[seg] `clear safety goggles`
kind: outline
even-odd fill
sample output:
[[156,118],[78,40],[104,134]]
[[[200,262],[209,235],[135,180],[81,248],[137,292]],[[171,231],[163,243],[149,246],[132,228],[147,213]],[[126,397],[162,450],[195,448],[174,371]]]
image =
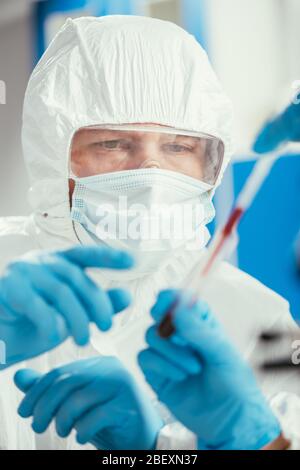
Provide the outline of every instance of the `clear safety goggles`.
[[178,172],[197,179],[211,185],[215,184],[221,168],[224,156],[224,144],[219,138],[201,133],[180,130],[164,126],[140,124],[132,125],[110,125],[92,126],[79,129],[75,134],[72,141],[70,164],[71,162],[70,176],[83,177],[118,171],[137,169],[156,168]]

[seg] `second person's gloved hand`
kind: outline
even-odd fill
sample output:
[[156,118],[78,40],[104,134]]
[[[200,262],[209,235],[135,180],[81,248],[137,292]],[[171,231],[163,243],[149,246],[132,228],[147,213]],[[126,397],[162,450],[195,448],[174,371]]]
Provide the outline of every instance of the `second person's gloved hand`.
[[111,327],[114,314],[128,307],[131,299],[128,292],[122,289],[114,289],[106,292],[100,289],[85,272],[85,268],[101,268],[126,269],[133,266],[133,259],[125,252],[107,248],[80,246],[65,251],[40,253],[12,262],[7,268],[0,280],[0,339],[6,343],[6,364],[0,368],[4,368],[26,359],[34,357],[57,346],[70,335],[78,345],[85,345],[89,339],[89,325],[92,321],[101,330],[106,331]]
[[157,394],[159,400],[166,405],[176,418],[197,435],[200,449],[259,449],[280,436],[280,428],[258,386],[251,370],[229,341],[221,326],[205,304],[200,301],[191,306],[191,297],[186,294],[181,297],[180,304],[175,308],[173,320],[176,332],[170,339],[161,339],[157,333],[157,326],[178,297],[179,292],[169,290],[161,292],[151,312],[157,323],[149,329],[146,337],[149,347],[140,353],[139,362],[147,380]]
[[260,131],[253,146],[254,151],[260,153],[265,153],[276,149],[279,145],[289,141],[300,141],[300,104],[292,104],[284,110],[280,115],[266,123],[264,127]]
[[33,422],[32,426],[35,432],[42,433],[47,429],[51,421],[55,419],[57,434],[62,437],[67,437],[74,428],[77,432],[77,439],[80,444],[92,443],[97,449],[118,450],[142,449],[147,450],[154,449],[158,433],[163,424],[161,419],[153,407],[149,398],[138,387],[131,376],[119,361],[112,357],[97,357],[72,363],[54,370],[43,376],[31,369],[26,369],[18,371],[15,377],[15,383],[26,394],[19,408],[19,414],[23,417],[33,416]]

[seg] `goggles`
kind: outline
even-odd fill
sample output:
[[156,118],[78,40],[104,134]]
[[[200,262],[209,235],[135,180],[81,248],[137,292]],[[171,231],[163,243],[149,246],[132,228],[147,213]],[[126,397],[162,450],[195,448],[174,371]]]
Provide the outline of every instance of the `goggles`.
[[221,168],[224,156],[224,144],[219,138],[206,134],[180,130],[165,126],[138,124],[131,125],[110,125],[92,126],[79,129],[75,134],[72,141],[71,156],[71,177],[85,177],[112,172],[136,169],[155,168],[173,171],[187,175],[211,185],[215,184]]

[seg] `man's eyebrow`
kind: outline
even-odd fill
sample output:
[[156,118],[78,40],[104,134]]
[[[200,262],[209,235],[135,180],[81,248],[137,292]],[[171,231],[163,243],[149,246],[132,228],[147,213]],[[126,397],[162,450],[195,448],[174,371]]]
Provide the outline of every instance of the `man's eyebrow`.
[[[185,140],[196,142],[199,141],[199,138],[194,136],[189,136],[180,134],[176,134],[176,139]],[[173,135],[171,134],[167,134],[171,136]],[[174,135],[173,136],[174,138]]]

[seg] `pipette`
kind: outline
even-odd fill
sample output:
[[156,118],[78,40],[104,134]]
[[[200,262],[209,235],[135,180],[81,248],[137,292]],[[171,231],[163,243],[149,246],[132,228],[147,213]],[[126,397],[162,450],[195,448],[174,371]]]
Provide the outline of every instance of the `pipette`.
[[[263,155],[270,156],[276,154],[278,158],[299,157],[300,153],[300,143],[296,142],[288,142],[290,143],[285,143],[275,151]],[[256,161],[259,158],[264,158],[264,156],[259,155],[252,150],[245,148],[239,148],[234,156],[234,162],[252,161]]]
[[[238,197],[235,205],[227,221],[222,229],[217,231],[204,256],[202,261],[191,273],[188,277],[183,287],[193,291],[194,295],[190,305],[192,306],[203,292],[220,262],[233,252],[237,243],[236,229],[242,217],[251,205],[256,195],[270,172],[273,165],[280,155],[280,153],[276,152],[260,158],[255,165],[252,171]],[[171,307],[160,324],[158,328],[159,335],[164,338],[167,338],[173,334],[175,330],[172,320],[174,310],[178,305],[178,300],[176,300]]]

